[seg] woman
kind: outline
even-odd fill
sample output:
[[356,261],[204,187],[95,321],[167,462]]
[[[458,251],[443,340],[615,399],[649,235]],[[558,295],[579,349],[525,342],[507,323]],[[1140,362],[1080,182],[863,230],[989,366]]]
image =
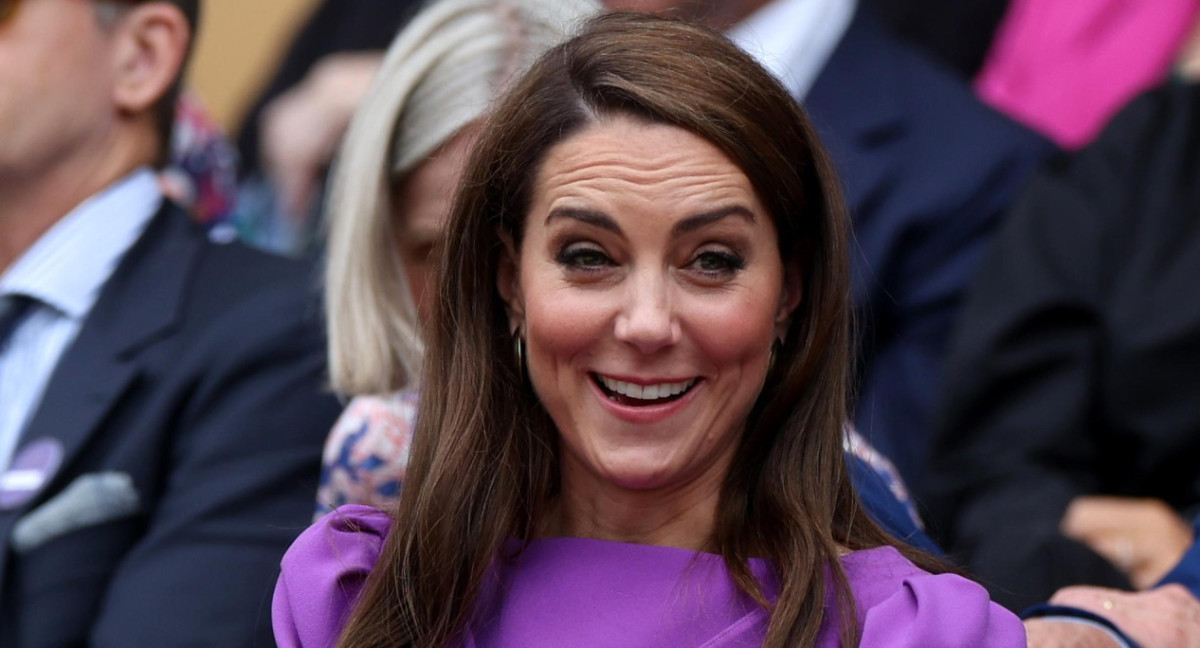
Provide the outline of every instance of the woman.
[[725,39],[700,27],[638,15],[614,14],[593,20],[582,34],[543,56],[496,108],[475,148],[449,221],[412,459],[395,519],[363,507],[345,507],[305,533],[285,558],[274,607],[277,638],[281,646],[537,646],[541,645],[1024,646],[1024,633],[1016,617],[989,602],[982,588],[953,574],[936,574],[935,562],[893,542],[865,516],[850,485],[841,450],[849,354],[845,219],[830,166],[802,112],[773,78]]
[[473,133],[504,84],[546,50],[566,37],[568,28],[599,9],[591,0],[439,0],[420,14],[399,34],[385,56],[376,79],[355,116],[341,150],[328,204],[329,258],[326,267],[326,309],[330,332],[330,361],[333,386],[339,393],[356,395],[332,431],[326,445],[317,508],[319,516],[347,502],[386,507],[397,497],[407,462],[416,407],[416,379],[423,354],[418,332],[429,313],[434,248],[440,237]]

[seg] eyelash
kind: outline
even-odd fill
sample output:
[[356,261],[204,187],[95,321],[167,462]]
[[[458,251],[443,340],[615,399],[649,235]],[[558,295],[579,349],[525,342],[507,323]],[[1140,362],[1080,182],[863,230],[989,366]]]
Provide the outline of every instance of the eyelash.
[[[694,267],[697,272],[709,279],[721,278],[732,275],[745,268],[745,262],[742,256],[733,252],[709,250],[704,250],[695,255],[686,267]],[[567,245],[556,256],[556,262],[569,270],[587,273],[593,273],[616,264],[603,250],[593,246],[577,247]],[[721,266],[714,269],[699,267],[703,262],[717,260]]]
[[[612,259],[600,249],[595,247],[581,247],[565,246],[556,257],[557,263],[571,270],[586,272],[598,272],[601,268],[613,265]],[[584,264],[582,260],[589,256],[593,256],[599,263]]]
[[[732,252],[706,250],[697,254],[689,264],[696,267],[697,271],[711,277],[719,277],[732,275],[745,268],[745,260],[739,255]],[[703,260],[718,260],[722,266],[717,269],[703,269],[698,266]]]

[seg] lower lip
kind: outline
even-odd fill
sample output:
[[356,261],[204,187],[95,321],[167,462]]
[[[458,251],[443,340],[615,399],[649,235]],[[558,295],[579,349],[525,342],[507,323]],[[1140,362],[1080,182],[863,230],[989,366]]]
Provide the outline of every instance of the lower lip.
[[704,381],[700,381],[680,398],[659,404],[639,406],[626,405],[612,400],[601,388],[593,377],[589,375],[588,379],[593,391],[605,409],[618,418],[631,423],[640,424],[650,424],[659,422],[672,416],[687,406],[694,399],[697,392],[704,388]]

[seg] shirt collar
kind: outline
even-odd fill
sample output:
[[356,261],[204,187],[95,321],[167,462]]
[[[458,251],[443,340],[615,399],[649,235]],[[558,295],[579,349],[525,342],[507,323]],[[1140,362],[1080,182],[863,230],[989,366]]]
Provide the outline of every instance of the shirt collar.
[[802,100],[813,84],[847,30],[855,12],[857,0],[773,0],[730,29],[728,35],[733,42],[750,54],[779,79],[797,100]]
[[161,205],[162,197],[154,172],[145,166],[140,168],[81,203],[44,233],[0,278],[0,295],[26,294],[74,319],[83,319],[94,304],[101,288],[125,253],[139,237]]

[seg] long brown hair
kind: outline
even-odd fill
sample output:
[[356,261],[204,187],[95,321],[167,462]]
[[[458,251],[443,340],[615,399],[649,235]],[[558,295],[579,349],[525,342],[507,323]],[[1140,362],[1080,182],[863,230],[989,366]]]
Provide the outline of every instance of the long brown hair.
[[[429,335],[424,384],[411,462],[390,538],[338,645],[344,648],[399,646],[440,648],[454,641],[470,621],[483,584],[508,539],[531,540],[546,502],[558,493],[558,432],[524,378],[514,355],[505,307],[495,286],[504,232],[519,244],[534,179],[547,149],[607,115],[629,115],[690,130],[723,150],[747,175],[775,222],[783,258],[802,267],[803,296],[771,373],[748,418],[747,428],[723,485],[712,546],[721,554],[739,587],[773,611],[765,646],[812,646],[826,614],[826,564],[833,574],[845,645],[857,644],[853,603],[838,559],[840,547],[856,550],[893,543],[865,516],[850,483],[842,446],[851,360],[850,346],[847,220],[832,167],[802,110],[774,78],[722,36],[701,26],[638,14],[620,13],[593,18],[579,35],[544,55],[500,102],[473,152],[446,234],[439,299]],[[771,607],[747,565],[750,557],[770,558],[778,571],[779,597]],[[903,548],[918,563],[937,568],[930,560]]]

